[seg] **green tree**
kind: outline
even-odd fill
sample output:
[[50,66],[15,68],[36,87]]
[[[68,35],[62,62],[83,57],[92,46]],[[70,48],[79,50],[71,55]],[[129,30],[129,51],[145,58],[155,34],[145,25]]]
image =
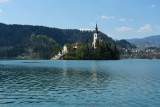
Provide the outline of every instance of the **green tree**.
[[60,45],[59,44],[55,44],[54,47],[54,55],[57,55],[61,50],[62,52],[62,49]]

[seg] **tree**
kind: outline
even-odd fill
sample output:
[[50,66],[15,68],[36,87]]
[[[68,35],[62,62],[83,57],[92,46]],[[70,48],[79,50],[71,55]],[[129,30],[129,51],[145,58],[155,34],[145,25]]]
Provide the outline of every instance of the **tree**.
[[[90,60],[118,60],[119,58],[119,52],[116,45],[111,45],[111,43],[109,42],[105,43],[105,42],[102,43],[97,45],[96,49],[95,49],[91,46],[88,45],[91,43],[88,43],[87,39],[84,45],[79,45],[77,49],[75,50],[74,51],[73,46],[69,48],[71,48],[68,53],[64,56],[64,59],[77,59],[82,60],[80,59],[87,60],[85,59]],[[70,45],[68,44],[68,46],[72,46]]]
[[55,44],[54,47],[54,55],[57,55],[61,50],[62,52],[62,49],[60,45],[59,44]]

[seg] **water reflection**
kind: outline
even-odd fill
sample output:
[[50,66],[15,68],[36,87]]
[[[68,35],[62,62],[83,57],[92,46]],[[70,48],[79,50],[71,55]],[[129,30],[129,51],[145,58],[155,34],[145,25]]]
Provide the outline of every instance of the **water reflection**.
[[92,70],[91,70],[93,77],[93,85],[96,86],[97,86],[97,79],[98,81],[96,69],[96,64],[93,60],[92,65]]
[[[73,103],[73,101],[78,101],[79,99],[84,100],[86,100],[85,97],[89,97],[94,99],[99,94],[95,87],[103,88],[101,84],[103,84],[103,80],[108,78],[108,74],[107,73],[99,72],[96,71],[96,66],[94,63],[91,70],[71,69],[67,69],[65,64],[63,64],[63,68],[62,69],[54,68],[41,68],[37,67],[37,68],[33,67],[29,68],[30,67],[21,67],[5,66],[1,67],[1,73],[0,77],[2,81],[0,83],[0,90],[1,94],[0,98],[4,101],[0,102],[1,104],[12,103],[29,103],[50,102],[64,102]],[[83,101],[86,102],[88,101]]]
[[[2,64],[0,63],[0,104],[6,105],[10,105],[14,104],[16,106],[20,104],[25,105],[30,104],[34,105],[39,104],[38,106],[48,106],[52,104],[61,106],[66,105],[70,106],[75,105],[82,106],[80,105],[95,106],[140,106],[148,106],[155,105],[159,104],[160,94],[159,88],[160,82],[160,78],[156,76],[159,74],[158,70],[152,70],[152,73],[146,69],[143,72],[142,66],[140,70],[136,71],[123,66],[127,62],[118,62],[96,61],[64,61],[50,62],[45,65],[46,62],[40,61],[40,63],[32,63],[30,66],[30,63],[21,63],[26,61],[19,62],[15,61],[15,65],[12,63],[6,62]],[[134,66],[135,68],[140,66],[131,62],[127,65],[130,67]]]

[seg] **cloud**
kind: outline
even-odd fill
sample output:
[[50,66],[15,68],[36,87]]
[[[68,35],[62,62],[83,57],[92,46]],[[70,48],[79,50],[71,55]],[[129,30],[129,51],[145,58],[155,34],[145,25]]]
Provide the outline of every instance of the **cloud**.
[[133,29],[129,27],[119,27],[121,28],[116,28],[116,30],[120,32],[131,31]]
[[94,31],[92,29],[82,28],[81,27],[80,31]]
[[3,3],[9,1],[7,0],[0,0],[0,3]]
[[118,20],[122,22],[126,21],[126,19],[122,18]]
[[151,8],[155,8],[157,6],[153,4],[151,7]]
[[117,17],[113,16],[108,16],[102,15],[101,18],[104,19],[115,19]]
[[111,39],[116,39],[118,37],[113,34],[106,34],[107,36],[113,38]]
[[138,29],[138,32],[141,33],[145,33],[152,32],[152,29],[150,24],[147,24],[143,26]]
[[2,13],[2,9],[0,9],[0,13]]

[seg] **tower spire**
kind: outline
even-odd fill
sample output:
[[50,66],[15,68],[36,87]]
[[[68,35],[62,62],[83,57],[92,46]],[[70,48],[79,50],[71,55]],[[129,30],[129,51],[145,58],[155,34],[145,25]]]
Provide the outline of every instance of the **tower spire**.
[[97,34],[98,32],[98,27],[96,22],[96,27],[95,30]]

